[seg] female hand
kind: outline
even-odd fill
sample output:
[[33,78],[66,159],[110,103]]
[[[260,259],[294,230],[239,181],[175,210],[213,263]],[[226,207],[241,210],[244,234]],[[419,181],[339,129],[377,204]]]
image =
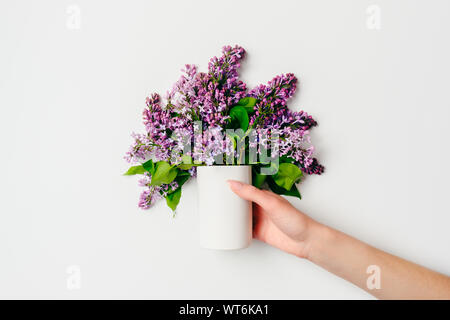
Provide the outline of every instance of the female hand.
[[245,184],[238,181],[229,180],[228,182],[232,191],[242,198],[253,202],[253,234],[254,238],[258,239],[282,250],[302,258],[307,258],[310,247],[308,241],[310,235],[310,231],[317,223],[307,216],[295,208],[284,198],[270,191],[259,189],[251,185]]
[[[242,198],[253,202],[254,227],[253,231],[254,237],[282,250],[302,258],[306,258],[334,274],[351,282],[377,297],[384,299],[450,299],[450,277],[430,270],[372,247],[356,239],[336,230],[320,224],[293,207],[286,199],[269,191],[261,190],[250,185],[235,181],[229,181],[232,191]],[[366,270],[371,270],[375,268],[379,272],[369,277]]]

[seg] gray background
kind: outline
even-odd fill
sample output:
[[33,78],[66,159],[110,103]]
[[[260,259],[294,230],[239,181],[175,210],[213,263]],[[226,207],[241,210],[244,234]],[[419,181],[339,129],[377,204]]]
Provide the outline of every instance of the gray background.
[[[211,56],[218,55],[224,44],[240,44],[249,52],[240,74],[251,87],[284,72],[294,72],[300,79],[300,89],[290,105],[293,109],[304,109],[318,120],[320,126],[311,131],[318,157],[327,166],[325,175],[309,177],[299,186],[304,199],[293,203],[314,218],[382,249],[447,274],[450,270],[449,142],[450,1],[419,1],[260,1],[8,1],[0,2],[0,137],[1,141],[0,216],[0,298],[198,298],[372,298],[367,293],[313,265],[256,241],[249,249],[233,252],[217,252],[200,249],[197,243],[196,181],[186,184],[176,219],[172,219],[165,203],[160,201],[150,212],[137,209],[139,191],[136,179],[120,176],[128,167],[122,157],[131,142],[130,131],[143,131],[140,119],[146,95],[155,91],[164,93],[178,77],[180,68],[186,63],[195,63],[204,71]],[[367,22],[371,17],[370,5],[377,5],[381,14],[381,29],[371,29]],[[68,285],[70,265],[81,272],[81,286],[73,290]],[[79,30],[73,27],[69,4],[81,9]]]

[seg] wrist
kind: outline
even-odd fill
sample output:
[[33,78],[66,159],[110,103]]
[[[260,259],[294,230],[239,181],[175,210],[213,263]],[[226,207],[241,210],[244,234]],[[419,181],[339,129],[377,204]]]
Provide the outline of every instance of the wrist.
[[333,229],[330,228],[312,219],[308,221],[308,225],[307,229],[306,236],[304,243],[303,258],[304,258],[312,262],[316,262],[320,259],[321,253],[325,250],[326,246],[331,240],[333,236]]

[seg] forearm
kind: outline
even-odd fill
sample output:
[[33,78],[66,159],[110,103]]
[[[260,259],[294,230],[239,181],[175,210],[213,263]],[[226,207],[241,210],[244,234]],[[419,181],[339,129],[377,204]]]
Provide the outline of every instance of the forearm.
[[[307,259],[336,275],[345,279],[381,299],[450,299],[450,278],[379,250],[343,233],[315,222],[309,227],[313,230],[309,231]],[[368,266],[375,266],[374,269],[380,270],[380,288],[368,288],[367,280],[371,275],[367,273]]]

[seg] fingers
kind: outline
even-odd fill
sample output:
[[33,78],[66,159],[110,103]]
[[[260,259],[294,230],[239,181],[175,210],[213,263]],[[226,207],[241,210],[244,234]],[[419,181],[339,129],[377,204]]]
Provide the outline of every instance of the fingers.
[[278,228],[289,235],[296,235],[303,232],[306,220],[306,216],[295,208],[284,198],[272,192],[266,190],[262,190],[250,185],[234,180],[228,180],[231,190],[243,199],[254,202],[261,207],[263,211]]
[[262,241],[263,241],[264,236],[264,232],[267,228],[267,223],[269,222],[269,218],[263,213],[261,208],[258,204],[254,203],[253,204],[252,216],[253,230],[253,237]]
[[251,185],[243,183],[239,181],[232,180],[228,180],[229,185],[232,191],[242,198],[246,200],[254,202],[266,209],[270,205],[267,195],[264,191],[257,188]]
[[262,190],[251,185],[234,180],[228,180],[231,190],[243,199],[254,202],[263,208],[267,212],[271,214],[275,211],[291,206],[289,202],[280,196],[270,191],[266,190]]

